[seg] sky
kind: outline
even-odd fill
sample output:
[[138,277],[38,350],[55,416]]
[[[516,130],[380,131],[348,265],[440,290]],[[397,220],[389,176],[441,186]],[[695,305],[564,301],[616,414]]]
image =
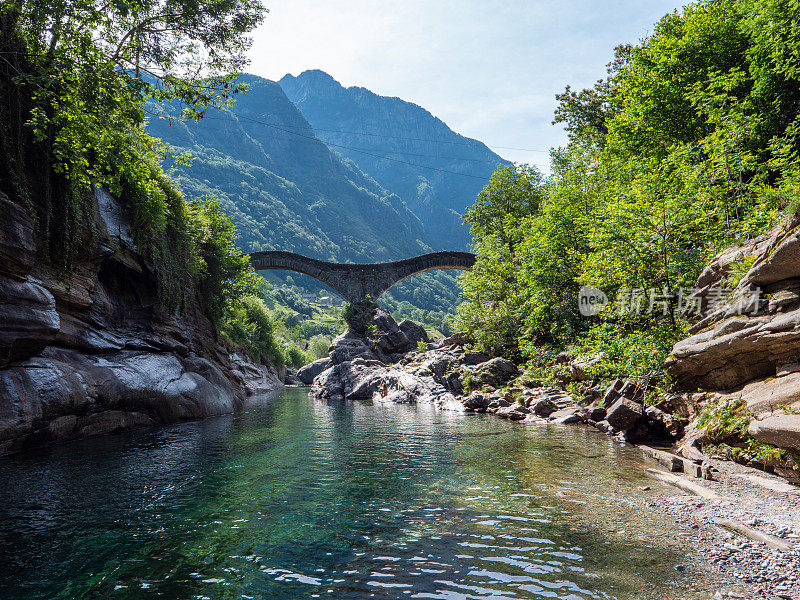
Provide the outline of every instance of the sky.
[[306,69],[322,69],[346,86],[363,86],[379,94],[398,97],[421,105],[461,134],[481,140],[506,159],[536,165],[547,172],[549,148],[565,144],[566,135],[561,126],[551,124],[556,103],[554,96],[569,85],[574,89],[589,87],[605,74],[605,65],[613,58],[613,48],[620,43],[635,43],[650,34],[660,17],[684,5],[670,0],[407,0],[401,1],[379,0],[264,0],[270,10],[263,25],[255,32],[249,72],[277,81],[287,73],[297,75]]

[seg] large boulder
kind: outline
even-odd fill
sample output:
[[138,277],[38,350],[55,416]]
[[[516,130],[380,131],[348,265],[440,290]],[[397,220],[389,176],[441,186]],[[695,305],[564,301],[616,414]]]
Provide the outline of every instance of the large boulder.
[[422,377],[398,368],[375,361],[357,358],[351,361],[335,364],[318,375],[313,382],[311,393],[317,397],[330,400],[369,400],[383,402],[406,403],[432,403],[438,407],[450,410],[464,410],[463,404],[455,399],[453,395],[430,377]]
[[443,348],[455,346],[463,346],[469,343],[470,341],[469,335],[465,332],[456,332],[450,336],[441,340],[438,344],[438,348]]
[[480,392],[473,392],[463,400],[463,403],[465,410],[477,412],[485,412],[490,403],[490,398],[486,395]]
[[607,410],[606,420],[616,431],[627,431],[633,428],[643,416],[644,410],[642,405],[626,398],[620,398],[612,405]]
[[427,354],[429,357],[421,363],[419,367],[413,371],[420,376],[428,376],[441,383],[447,379],[448,374],[460,365],[460,361],[455,355],[445,352],[436,351]]
[[329,349],[329,357],[333,365],[337,365],[360,357],[367,359],[376,360],[377,356],[364,340],[359,337],[353,332],[348,330],[338,336],[333,340]]
[[427,333],[423,327],[412,321],[407,319],[402,321],[398,325],[399,328],[406,337],[412,349],[416,348],[420,342],[428,343],[429,339]]
[[548,419],[551,423],[559,425],[573,424],[585,422],[586,418],[587,418],[586,411],[580,407],[573,406],[558,410],[549,415]]
[[463,364],[472,366],[480,364],[487,361],[493,357],[484,352],[475,350],[472,351],[466,351],[462,358]]
[[500,409],[494,414],[502,418],[506,418],[513,421],[519,421],[525,419],[531,411],[526,407],[518,403],[515,403]]
[[778,414],[759,420],[753,420],[748,427],[748,434],[757,440],[764,443],[771,444],[783,448],[788,448],[800,451],[800,415],[788,414]]
[[13,361],[27,358],[38,353],[50,344],[60,330],[60,320],[53,295],[38,281],[30,277],[22,281],[0,276],[0,368]]
[[608,408],[612,405],[620,398],[626,398],[630,400],[636,401],[641,403],[645,393],[645,387],[641,385],[634,379],[616,379],[606,390],[603,396],[603,407]]
[[0,371],[0,453],[42,444],[59,439],[67,439],[149,424],[181,421],[228,413],[242,404],[230,382],[215,364],[205,358],[194,356],[183,359],[170,354],[124,351],[95,356],[71,350],[48,349],[44,356],[31,358]]
[[605,408],[607,408],[614,404],[621,396],[621,391],[625,384],[623,379],[618,378],[607,388],[604,394],[602,403]]
[[378,308],[373,311],[371,320],[368,326],[368,334],[376,347],[386,354],[392,354],[401,353],[410,350],[412,345],[408,338],[388,312],[380,308]]
[[486,385],[493,387],[500,387],[518,375],[519,371],[512,361],[504,358],[498,357],[480,364],[473,368],[473,379],[476,384],[481,386]]
[[[752,381],[772,377],[779,371],[782,364],[795,360],[800,350],[800,281],[800,233],[797,228],[800,217],[796,217],[786,228],[776,228],[768,234],[746,244],[747,253],[743,254],[741,249],[725,251],[740,257],[754,255],[756,259],[748,272],[742,278],[728,300],[717,304],[690,330],[692,335],[676,344],[667,363],[668,372],[686,389],[730,390],[738,388]],[[724,280],[707,275],[705,271],[701,276],[706,289],[716,286],[724,286]]]
[[528,407],[537,417],[547,418],[558,410],[558,406],[549,398],[542,398],[531,402]]
[[573,360],[570,364],[570,376],[573,381],[582,382],[590,380],[590,373],[591,367],[598,363],[601,359],[598,357],[593,357],[589,358],[581,358]]
[[682,423],[677,420],[670,414],[654,406],[649,406],[645,408],[645,416],[647,420],[649,429],[653,436],[659,438],[666,437],[672,439],[676,439],[682,432]]
[[296,374],[298,379],[305,385],[311,385],[315,377],[328,368],[333,364],[330,358],[325,357],[317,360],[299,369]]

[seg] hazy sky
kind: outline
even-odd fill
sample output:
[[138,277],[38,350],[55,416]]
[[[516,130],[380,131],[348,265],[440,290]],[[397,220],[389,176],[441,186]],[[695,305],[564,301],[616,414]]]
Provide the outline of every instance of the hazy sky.
[[[380,0],[265,0],[270,10],[265,23],[255,34],[250,72],[276,80],[288,72],[296,75],[305,70],[319,67],[347,86],[359,85],[383,95],[396,96],[423,106],[459,133],[484,141],[506,159],[547,166],[549,148],[566,141],[562,127],[551,125],[556,95],[569,83],[573,88],[587,87],[604,75],[616,44],[636,41],[652,32],[656,20],[683,4],[667,0],[410,0],[398,1]],[[540,152],[524,152],[500,147],[527,148]]]

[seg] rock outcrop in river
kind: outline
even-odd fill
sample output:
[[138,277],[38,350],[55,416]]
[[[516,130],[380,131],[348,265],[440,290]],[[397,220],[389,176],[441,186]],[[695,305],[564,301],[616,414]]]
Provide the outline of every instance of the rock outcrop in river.
[[132,237],[127,209],[108,193],[96,191],[96,224],[81,235],[82,252],[70,274],[60,273],[40,258],[33,220],[25,209],[0,193],[0,341],[0,454],[53,442],[134,427],[199,418],[235,411],[248,396],[272,391],[281,386],[279,373],[268,364],[254,364],[241,354],[230,354],[215,342],[210,324],[198,309],[182,317],[158,311],[155,300],[155,282]]
[[317,361],[299,371],[301,380],[315,372],[311,393],[317,397],[330,400],[362,400],[399,403],[431,403],[442,409],[495,414],[500,417],[516,421],[562,425],[586,423],[626,441],[675,440],[682,432],[683,422],[657,406],[644,406],[644,389],[633,381],[617,381],[607,390],[593,389],[581,405],[569,393],[544,386],[523,376],[513,362],[470,349],[470,340],[464,333],[458,333],[435,344],[419,347],[409,339],[420,335],[418,326],[405,320],[399,325],[381,308],[372,311],[366,324],[357,328],[368,333],[361,337],[349,329],[331,343],[328,358]]

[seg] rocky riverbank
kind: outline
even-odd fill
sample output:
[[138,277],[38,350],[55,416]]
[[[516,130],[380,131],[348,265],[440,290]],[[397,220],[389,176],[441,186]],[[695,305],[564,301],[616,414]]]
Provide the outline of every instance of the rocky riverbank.
[[[581,399],[523,376],[511,361],[471,350],[468,338],[462,333],[429,345],[423,330],[408,321],[398,325],[385,311],[375,308],[361,338],[350,330],[333,341],[328,358],[314,362],[298,372],[299,379],[311,383],[311,395],[332,401],[355,400],[389,403],[430,403],[444,410],[494,414],[524,425],[536,426],[589,425],[620,442],[641,445],[653,474],[654,484],[642,490],[641,500],[625,510],[656,510],[687,528],[680,541],[686,552],[686,564],[676,565],[676,569],[700,572],[699,564],[727,575],[731,584],[718,592],[714,598],[800,598],[800,490],[778,476],[703,454],[696,443],[703,435],[689,422],[694,400],[691,394],[676,394],[654,405],[645,403],[646,382],[619,379],[606,388],[590,387]],[[783,544],[780,550],[724,527],[722,521],[734,523]],[[563,355],[558,357],[574,380],[585,381],[586,362]]]
[[[547,387],[522,375],[515,364],[509,360],[470,350],[467,336],[461,333],[429,345],[423,330],[409,321],[397,324],[388,313],[379,308],[372,310],[370,320],[364,330],[371,334],[361,337],[349,329],[330,344],[329,357],[310,364],[298,372],[299,380],[312,385],[311,393],[317,397],[332,400],[368,400],[377,402],[412,403],[430,402],[441,408],[466,412],[491,413],[503,418],[529,423],[551,423],[559,425],[585,423],[627,442],[650,442],[671,443],[680,437],[687,420],[673,415],[671,407],[644,406],[644,387],[631,380],[618,380],[606,389],[591,387],[580,403],[565,391]],[[571,370],[581,372],[581,361],[572,361]]]
[[[652,489],[644,489],[638,508],[658,511],[687,529],[682,538],[687,554],[687,563],[683,567],[691,571],[693,564],[702,563],[727,577],[731,587],[719,591],[713,598],[739,598],[800,599],[800,489],[785,482],[782,478],[731,462],[708,458],[714,470],[714,481],[702,481],[701,488],[710,492],[705,498],[669,485],[653,483]],[[740,525],[757,535],[766,534],[769,544],[727,528],[724,522]],[[685,475],[676,479],[690,481]]]
[[94,194],[94,223],[83,231],[78,243],[82,249],[68,275],[60,272],[41,259],[41,241],[36,238],[34,222],[26,209],[0,193],[0,358],[0,455],[54,442],[138,427],[192,419],[232,412],[243,405],[246,397],[273,392],[281,387],[282,374],[267,363],[253,363],[244,352],[232,352],[220,346],[206,317],[195,306],[180,316],[157,309],[155,278],[140,254],[130,231],[130,207],[99,189]]

